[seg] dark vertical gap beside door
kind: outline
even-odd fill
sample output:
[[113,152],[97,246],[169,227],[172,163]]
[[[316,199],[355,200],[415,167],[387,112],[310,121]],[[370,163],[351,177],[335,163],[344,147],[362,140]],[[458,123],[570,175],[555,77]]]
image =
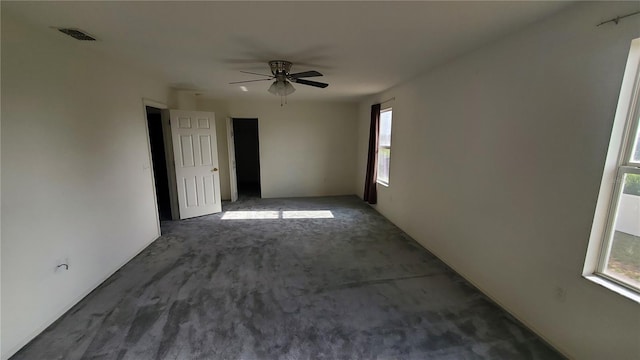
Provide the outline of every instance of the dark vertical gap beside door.
[[233,118],[232,120],[233,126],[236,167],[236,172],[238,196],[243,198],[252,197],[261,197],[260,169],[258,123],[258,119]]
[[163,134],[163,128],[161,118],[161,110],[147,106],[146,109],[151,151],[152,162],[159,216],[159,220],[171,220],[171,208],[169,190],[169,183]]

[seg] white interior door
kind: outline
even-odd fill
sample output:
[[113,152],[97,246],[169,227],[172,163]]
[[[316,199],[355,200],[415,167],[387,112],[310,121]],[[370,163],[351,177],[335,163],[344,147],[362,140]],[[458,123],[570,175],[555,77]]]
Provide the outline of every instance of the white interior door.
[[235,149],[233,127],[233,122],[232,118],[228,117],[226,118],[227,138],[229,161],[230,188],[231,196],[231,201],[233,202],[237,201],[238,197],[236,170]]
[[218,163],[217,144],[214,113],[193,111],[175,110],[170,110],[171,131],[172,135],[180,219],[183,219],[210,214],[221,211],[221,202]]

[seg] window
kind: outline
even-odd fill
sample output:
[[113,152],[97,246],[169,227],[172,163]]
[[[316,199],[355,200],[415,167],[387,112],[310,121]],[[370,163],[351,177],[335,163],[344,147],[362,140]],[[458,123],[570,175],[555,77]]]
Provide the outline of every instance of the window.
[[640,138],[637,131],[638,119],[638,113],[629,127],[637,129],[629,139],[629,145],[621,158],[621,163],[618,167],[617,178],[615,182],[614,193],[610,208],[610,213],[598,267],[598,273],[630,287],[636,291],[640,291],[640,155],[637,151],[640,147]]
[[392,117],[392,109],[388,108],[380,111],[379,135],[378,148],[378,159],[377,163],[378,167],[377,172],[377,182],[388,187],[389,181],[390,153],[391,153],[391,139]]
[[626,295],[640,301],[640,123],[640,38],[633,41],[626,68],[611,139],[594,222],[585,269],[585,275],[596,277],[595,281]]

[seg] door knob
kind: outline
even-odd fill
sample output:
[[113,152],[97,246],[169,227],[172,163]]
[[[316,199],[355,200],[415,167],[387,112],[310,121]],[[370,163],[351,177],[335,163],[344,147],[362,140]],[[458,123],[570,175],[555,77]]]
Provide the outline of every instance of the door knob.
[[214,172],[218,171],[218,168],[215,168],[211,169],[211,172]]

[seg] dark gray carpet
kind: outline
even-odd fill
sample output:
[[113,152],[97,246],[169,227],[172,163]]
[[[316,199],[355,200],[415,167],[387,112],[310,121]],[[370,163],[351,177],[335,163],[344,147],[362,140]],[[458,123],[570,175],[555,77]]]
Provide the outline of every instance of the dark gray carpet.
[[[248,215],[279,217],[271,220],[222,220],[224,213],[188,220],[162,223],[163,236],[151,245],[12,358],[18,359],[558,359],[562,357],[481,294],[387,220],[355,197],[328,197],[322,198],[246,200],[224,206],[225,210],[272,211]],[[281,217],[315,215],[319,213],[290,213],[286,210],[330,210],[334,218],[312,219],[286,219]]]

